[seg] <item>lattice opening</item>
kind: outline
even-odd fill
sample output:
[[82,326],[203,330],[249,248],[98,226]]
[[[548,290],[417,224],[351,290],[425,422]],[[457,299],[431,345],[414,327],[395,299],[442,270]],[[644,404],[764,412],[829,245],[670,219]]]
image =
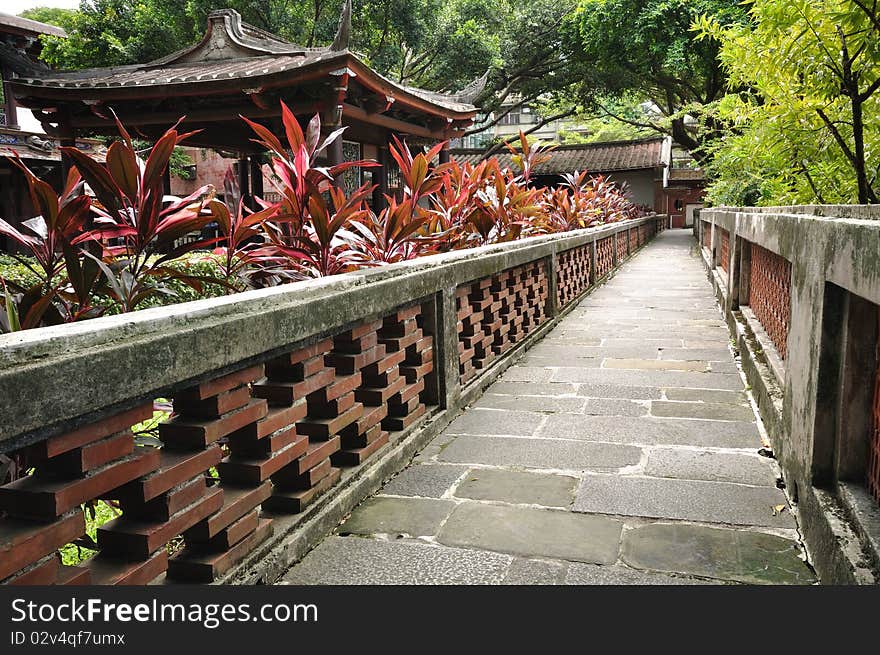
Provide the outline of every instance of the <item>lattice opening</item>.
[[751,259],[749,293],[749,305],[782,359],[786,357],[790,318],[791,263],[780,256],[756,244],[751,244]]
[[583,246],[560,253],[557,259],[557,302],[560,307],[564,307],[579,297],[590,286],[591,252],[591,243]]

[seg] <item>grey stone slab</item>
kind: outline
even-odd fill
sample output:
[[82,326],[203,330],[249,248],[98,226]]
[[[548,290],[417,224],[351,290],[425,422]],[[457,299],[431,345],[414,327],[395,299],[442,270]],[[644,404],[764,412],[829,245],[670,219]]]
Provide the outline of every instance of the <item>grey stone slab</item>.
[[546,417],[544,414],[524,411],[500,410],[471,407],[452,422],[446,430],[447,434],[501,435],[531,436]]
[[652,524],[624,532],[622,558],[628,564],[636,568],[696,575],[722,580],[730,580],[753,584],[811,584],[815,582],[814,576],[801,559],[795,542],[781,537],[758,532],[682,524]]
[[730,361],[713,361],[709,363],[709,371],[715,373],[719,373],[738,374],[740,370],[734,362]]
[[564,366],[582,368],[601,368],[603,363],[603,359],[597,358],[573,357],[567,357],[563,355],[533,355],[529,354],[523,358],[522,363],[524,366],[545,367],[559,367]]
[[733,421],[742,421],[747,422],[755,420],[755,416],[750,406],[720,403],[698,402],[663,401],[651,401],[651,415],[661,417],[703,419]]
[[516,557],[511,563],[503,581],[504,585],[556,585],[563,584],[569,564],[565,562],[529,559]]
[[613,338],[609,337],[602,340],[601,347],[638,347],[653,346],[667,348],[673,348],[682,347],[683,343],[682,339],[664,338],[652,338],[648,339],[630,338]]
[[724,342],[719,341],[719,347],[710,349],[690,349],[680,348],[662,349],[659,357],[663,360],[672,360],[689,361],[694,360],[715,362],[728,361],[732,363],[732,356],[729,350],[724,346]]
[[402,534],[414,536],[431,536],[436,534],[441,524],[455,507],[455,502],[435,499],[384,497],[380,496],[367,499],[357,507],[339,529],[339,534]]
[[571,471],[616,469],[637,464],[640,460],[642,451],[637,447],[613,444],[605,444],[549,439],[461,436],[450,444],[438,457],[440,461],[501,466],[518,466],[528,468],[564,470]]
[[465,477],[456,489],[454,495],[459,498],[499,501],[511,504],[530,504],[551,507],[562,507],[567,508],[571,505],[578,482],[577,478],[562,475],[492,469],[473,469]]
[[474,404],[475,407],[484,408],[515,410],[544,413],[582,413],[587,399],[574,396],[568,397],[562,397],[515,395],[502,395],[491,393],[487,393]]
[[675,448],[653,448],[649,452],[645,470],[646,475],[657,477],[665,477],[696,480],[720,481],[772,487],[776,485],[776,473],[771,460],[756,454],[724,453]]
[[577,385],[569,383],[541,383],[519,382],[496,382],[487,389],[487,393],[509,395],[553,396],[558,396],[577,395]]
[[723,403],[743,405],[748,405],[748,399],[745,392],[735,391],[726,391],[703,389],[673,388],[668,388],[663,390],[667,399],[674,401],[692,401],[712,403]]
[[398,541],[385,541],[355,537],[328,537],[284,576],[282,583],[296,585],[472,585],[501,584],[506,576],[511,560],[510,556],[491,552],[448,548],[439,546]]
[[659,388],[646,386],[630,386],[611,384],[597,384],[588,383],[577,385],[577,395],[595,398],[614,398],[640,400],[661,399],[661,392]]
[[381,493],[385,495],[414,496],[430,498],[441,498],[467,470],[466,466],[435,464],[418,464],[409,467],[397,475],[382,488]]
[[759,487],[720,482],[663,478],[614,476],[610,475],[587,475],[582,480],[574,505],[574,510],[582,512],[743,525],[790,528],[795,526],[794,518],[788,510],[785,495],[774,487]]
[[617,560],[622,523],[615,519],[581,515],[565,511],[472,503],[463,503],[457,507],[442,529],[437,541],[446,545],[485,549],[530,557],[540,557],[596,563],[610,563]]
[[698,585],[712,584],[712,582],[682,576],[678,577],[662,573],[649,572],[633,569],[619,565],[599,565],[574,562],[569,564],[564,584],[571,585]]
[[550,382],[553,375],[553,369],[549,369],[540,367],[534,367],[514,365],[507,369],[501,376],[501,381],[508,382]]
[[644,416],[648,414],[648,408],[645,404],[641,404],[630,400],[611,398],[591,398],[586,400],[586,404],[582,412],[587,415],[627,416],[634,417]]
[[631,386],[707,388],[739,391],[743,389],[743,384],[739,376],[731,374],[669,371],[655,371],[616,369],[588,369],[572,367],[561,367],[554,369],[549,369],[553,382],[564,382],[598,384],[609,384]]
[[685,445],[736,448],[761,448],[761,441],[755,423],[720,421],[714,421],[645,417],[607,416],[581,416],[560,414],[549,416],[538,432],[537,437],[587,440],[585,441],[654,445]]
[[657,371],[655,370],[670,371],[682,371],[705,372],[708,370],[708,363],[703,361],[685,361],[650,359],[612,359],[610,358],[603,361],[603,367],[611,369],[640,370]]

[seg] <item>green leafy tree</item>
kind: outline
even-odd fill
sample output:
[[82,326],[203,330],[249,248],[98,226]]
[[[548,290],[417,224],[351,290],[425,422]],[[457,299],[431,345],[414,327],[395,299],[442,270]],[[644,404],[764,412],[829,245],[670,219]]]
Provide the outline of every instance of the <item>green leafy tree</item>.
[[[708,129],[698,130],[694,119],[703,118],[706,106],[720,99],[726,92],[726,78],[717,57],[719,44],[713,40],[699,39],[690,29],[699,16],[708,15],[720,25],[739,24],[746,22],[746,11],[737,0],[580,0],[575,11],[567,17],[563,30],[564,41],[572,65],[581,81],[571,89],[585,107],[616,116],[622,121],[671,135],[680,144],[705,161],[704,144],[717,135],[717,126],[709,122]],[[657,120],[635,120],[615,113],[607,102],[607,98],[620,98],[629,94],[651,102],[660,114]]]
[[713,200],[727,202],[743,199],[761,202],[841,202],[878,203],[880,154],[880,15],[877,3],[866,0],[753,0],[749,5],[750,24],[724,26],[708,17],[701,19],[695,29],[704,42],[720,43],[720,59],[732,85],[746,89],[719,102],[717,117],[731,126],[731,134],[714,148],[716,181],[711,190]]
[[21,17],[56,26],[61,28],[67,30],[72,28],[76,11],[71,9],[52,7],[36,7],[22,11],[20,14]]

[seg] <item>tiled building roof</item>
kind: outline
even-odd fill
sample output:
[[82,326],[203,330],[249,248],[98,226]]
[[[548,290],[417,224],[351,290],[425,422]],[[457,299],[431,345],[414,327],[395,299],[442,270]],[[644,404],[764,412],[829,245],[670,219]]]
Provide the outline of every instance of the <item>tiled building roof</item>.
[[[652,169],[666,165],[664,150],[665,137],[657,137],[638,140],[584,144],[563,145],[554,149],[550,160],[537,166],[534,172],[538,175],[551,175],[584,170],[592,173]],[[460,150],[451,152],[455,161],[476,163],[481,160],[484,150]],[[511,154],[505,150],[496,156],[502,166],[511,167]]]

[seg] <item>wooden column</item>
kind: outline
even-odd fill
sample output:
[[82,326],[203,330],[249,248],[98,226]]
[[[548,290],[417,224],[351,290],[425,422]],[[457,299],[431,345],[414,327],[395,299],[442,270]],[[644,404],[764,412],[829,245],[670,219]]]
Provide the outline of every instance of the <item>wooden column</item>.
[[239,158],[238,165],[238,181],[240,196],[247,207],[250,203],[250,196],[249,173],[250,163],[247,155],[242,154]]
[[0,77],[2,77],[2,81],[4,101],[3,106],[5,117],[5,126],[14,129],[19,129],[16,110],[17,104],[11,90],[7,80],[11,79],[12,75],[5,66],[0,69]]
[[449,163],[450,159],[450,150],[448,142],[441,150],[439,154],[439,162],[441,165],[444,164]]
[[[58,125],[58,133],[60,145],[65,146],[72,147],[76,145],[76,132],[71,123],[68,117],[60,117]],[[68,174],[73,165],[73,163],[69,156],[61,154],[61,188],[63,189],[67,179]]]
[[261,160],[260,155],[250,155],[250,169],[251,197],[258,197],[262,198],[264,194],[263,173],[262,175]]
[[373,192],[372,203],[373,212],[379,213],[387,205],[384,195],[388,190],[388,172],[387,167],[391,159],[388,151],[387,144],[379,145],[377,160],[380,166],[373,169],[376,187]]

